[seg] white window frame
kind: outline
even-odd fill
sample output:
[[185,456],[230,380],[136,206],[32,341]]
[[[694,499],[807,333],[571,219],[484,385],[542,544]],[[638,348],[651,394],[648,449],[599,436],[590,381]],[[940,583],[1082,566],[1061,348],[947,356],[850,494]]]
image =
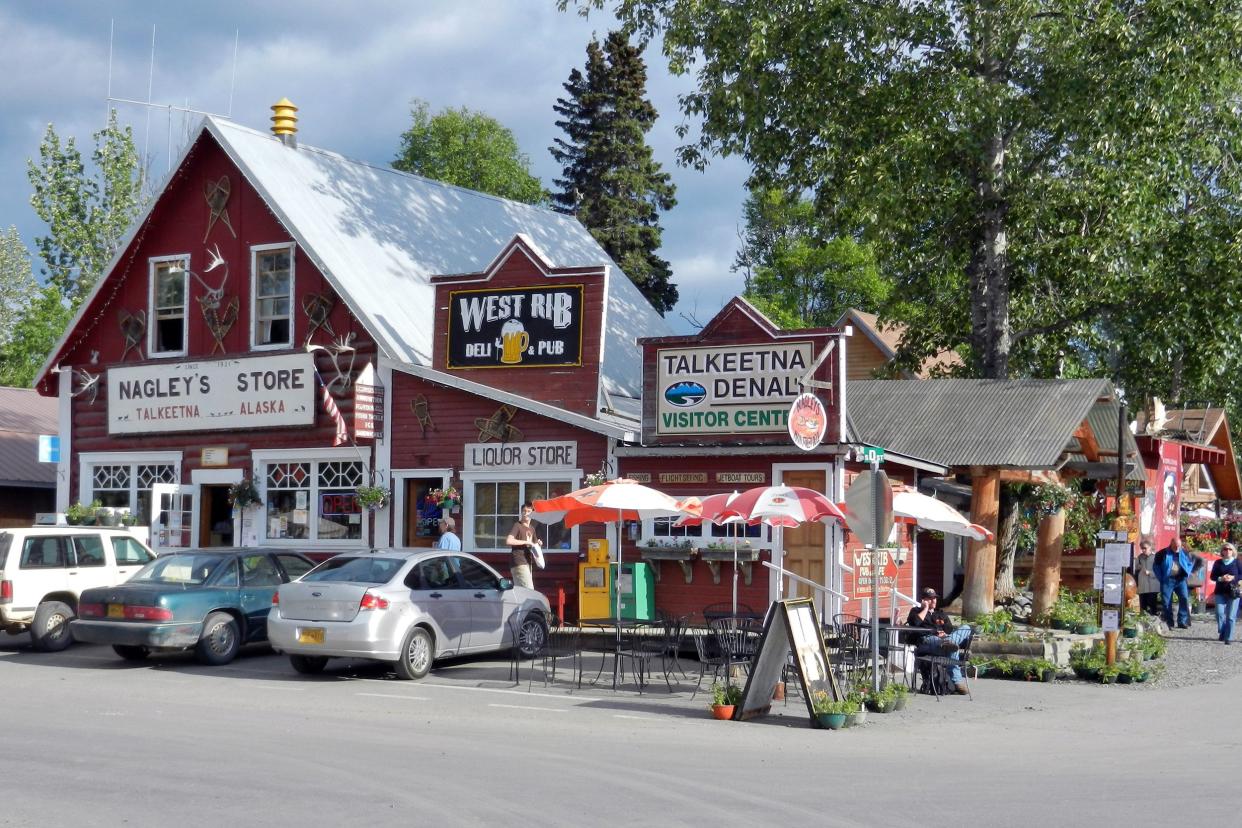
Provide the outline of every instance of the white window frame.
[[[363,480],[370,480],[372,470],[367,458],[353,448],[340,449],[277,449],[252,451],[253,479],[260,493],[259,518],[259,544],[277,547],[302,547],[354,549],[371,545],[369,510],[364,509],[361,516],[362,538],[339,540],[311,538],[303,539],[267,538],[267,472],[266,467],[269,463],[292,462],[308,462],[313,466],[310,482],[310,503],[318,504],[318,463],[323,462],[360,462],[363,467]],[[313,535],[319,533],[316,523]],[[313,515],[318,516],[317,504]]]
[[[83,503],[90,503],[93,497],[94,465],[126,465],[131,467],[130,493],[131,501],[131,513],[137,504],[137,465],[173,465],[175,469],[175,482],[180,482],[182,478],[182,466],[183,454],[179,451],[165,451],[161,452],[101,452],[83,453],[78,456],[79,474],[79,493],[76,501]],[[142,524],[146,526],[146,516],[138,516]]]
[[[147,354],[150,359],[158,359],[182,357],[187,356],[190,321],[189,307],[190,301],[189,275],[192,265],[191,254],[179,254],[153,257],[149,258],[147,342]],[[155,279],[158,265],[170,262],[180,262],[182,266],[183,292],[183,331],[182,344],[180,350],[156,352],[158,322],[155,303],[156,299]]]
[[[432,479],[437,477],[441,480],[440,488],[447,488],[452,478],[453,468],[426,468],[424,469],[396,469],[392,471],[393,502],[392,506],[393,518],[393,544],[395,548],[413,548],[399,542],[404,531],[407,509],[410,505],[405,501],[406,481],[412,479]],[[463,537],[464,527],[459,524],[457,535]],[[464,506],[461,524],[464,523]]]
[[[294,301],[296,281],[296,244],[291,242],[251,245],[250,278],[250,350],[255,351],[266,351],[288,349],[294,346],[295,337],[294,324]],[[258,310],[260,298],[257,291],[257,264],[260,253],[287,249],[289,253],[289,341],[285,343],[259,343],[257,326],[258,322]]]
[[[525,484],[568,480],[571,492],[580,488],[583,474],[581,469],[544,470],[518,470],[507,471],[465,471],[461,472],[463,506],[460,530],[464,549],[488,552],[509,552],[508,547],[478,547],[474,534],[475,505],[474,485],[480,482],[517,482],[522,484],[523,497],[525,492]],[[570,549],[544,549],[544,554],[578,554],[579,536],[578,527],[572,527],[571,531]]]

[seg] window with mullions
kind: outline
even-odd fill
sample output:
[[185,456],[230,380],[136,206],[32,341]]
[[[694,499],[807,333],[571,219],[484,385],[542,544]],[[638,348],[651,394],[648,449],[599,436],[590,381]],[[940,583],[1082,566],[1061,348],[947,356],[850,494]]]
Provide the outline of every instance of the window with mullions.
[[274,540],[361,540],[363,536],[363,511],[357,500],[356,489],[365,480],[365,468],[360,461],[319,461],[315,462],[272,462],[265,465],[267,519],[266,538]]
[[186,353],[186,312],[188,259],[179,257],[152,261],[151,268],[150,354],[154,356],[161,355],[177,355]]
[[177,481],[177,468],[175,464],[146,464],[138,463],[122,464],[92,464],[90,474],[92,483],[90,495],[86,502],[97,500],[107,508],[127,510],[145,524],[150,517],[153,485],[157,483],[173,483]]
[[680,526],[674,525],[678,519],[675,515],[671,517],[658,517],[653,519],[649,537],[660,538],[698,538],[704,535],[703,527],[694,525]]
[[[521,503],[561,496],[574,488],[570,480],[548,481],[478,481],[473,484],[473,492],[466,495],[473,505],[473,547],[481,549],[508,549],[505,540],[518,517]],[[545,550],[572,549],[572,531],[561,522],[548,525],[532,519],[532,523]]]
[[257,347],[268,346],[288,346],[291,342],[292,328],[293,260],[291,245],[253,248],[253,277],[252,284],[254,307],[254,326],[252,334],[252,344]]
[[753,541],[755,546],[764,547],[770,543],[770,530],[762,524],[747,525],[741,522],[718,524],[706,522],[698,526],[675,526],[678,517],[660,517],[645,520],[643,524],[643,538],[648,539],[665,539],[676,541],[683,539],[723,540],[736,539]]

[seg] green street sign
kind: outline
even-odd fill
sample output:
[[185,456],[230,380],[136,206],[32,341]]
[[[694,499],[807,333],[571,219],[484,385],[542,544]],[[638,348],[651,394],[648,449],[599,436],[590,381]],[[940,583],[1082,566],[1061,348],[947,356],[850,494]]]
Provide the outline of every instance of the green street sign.
[[885,449],[881,447],[869,446],[865,446],[861,448],[860,457],[861,462],[870,463],[884,463]]

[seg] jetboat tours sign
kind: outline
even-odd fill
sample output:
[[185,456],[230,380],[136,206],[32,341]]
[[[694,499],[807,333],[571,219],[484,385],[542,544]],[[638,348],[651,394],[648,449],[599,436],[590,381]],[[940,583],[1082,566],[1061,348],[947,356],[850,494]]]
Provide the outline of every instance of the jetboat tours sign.
[[583,285],[559,285],[551,287],[451,291],[449,295],[447,367],[453,369],[512,367],[581,366]]
[[814,344],[810,341],[774,342],[657,350],[656,355],[657,435],[708,435],[785,433],[788,428],[790,405],[803,391],[799,381],[811,368],[814,358]]
[[107,372],[109,434],[178,432],[313,425],[316,383],[311,354],[302,353],[249,359],[236,359],[112,368]]

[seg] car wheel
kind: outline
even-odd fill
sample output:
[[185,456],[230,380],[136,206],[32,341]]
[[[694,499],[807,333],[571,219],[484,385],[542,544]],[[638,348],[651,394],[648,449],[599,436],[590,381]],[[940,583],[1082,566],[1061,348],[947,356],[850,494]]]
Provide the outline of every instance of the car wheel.
[[129,661],[142,661],[148,656],[150,651],[147,647],[138,645],[113,645],[114,652],[122,658]]
[[519,636],[518,647],[522,656],[529,658],[533,657],[542,651],[547,640],[548,628],[546,620],[540,612],[534,610],[524,618],[519,629]]
[[417,680],[423,678],[430,670],[434,657],[434,646],[431,634],[423,627],[413,627],[407,635],[403,643],[400,656],[395,666],[398,677],[409,680]]
[[328,661],[328,657],[311,656],[291,655],[290,658],[291,665],[296,672],[309,675],[322,673]]
[[46,652],[54,652],[64,650],[72,641],[69,624],[76,615],[69,605],[59,601],[46,601],[37,606],[30,632],[32,644],[35,649]]
[[209,615],[205,622],[202,635],[196,647],[196,656],[200,662],[207,665],[216,666],[227,664],[235,658],[240,647],[239,629],[236,620],[225,612],[217,612]]

